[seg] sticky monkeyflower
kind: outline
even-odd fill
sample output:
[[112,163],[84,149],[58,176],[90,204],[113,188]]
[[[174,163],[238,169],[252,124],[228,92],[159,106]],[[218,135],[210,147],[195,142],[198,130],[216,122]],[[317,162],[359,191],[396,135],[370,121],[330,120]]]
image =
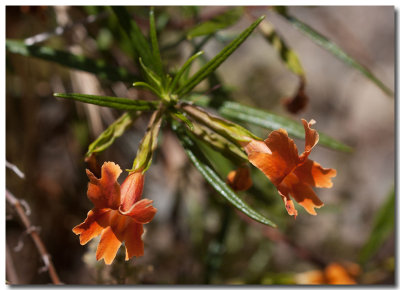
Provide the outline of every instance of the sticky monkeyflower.
[[138,257],[144,255],[144,245],[141,237],[143,233],[143,225],[151,221],[158,210],[151,205],[153,201],[148,199],[141,199],[144,181],[144,174],[140,171],[134,171],[130,173],[121,186],[117,180],[122,171],[118,165],[112,162],[106,162],[102,165],[101,172],[101,177],[99,180],[88,168],[86,171],[89,181],[87,195],[94,205],[94,208],[88,212],[87,217],[84,222],[73,228],[73,232],[80,236],[80,244],[84,245],[97,236],[101,234],[101,239],[97,248],[96,259],[99,260],[103,259],[107,265],[112,263],[123,241],[125,245],[125,261],[135,256]]
[[318,142],[319,136],[316,130],[310,128],[315,123],[314,119],[309,122],[303,119],[302,120],[305,132],[305,150],[300,156],[294,141],[288,135],[285,129],[273,130],[265,141],[254,140],[247,142],[242,142],[243,147],[248,156],[249,161],[266,175],[276,187],[284,202],[287,211],[289,215],[297,216],[297,211],[290,196],[294,198],[310,215],[316,215],[315,208],[323,207],[323,203],[316,195],[312,187],[321,187],[328,188],[332,187],[331,178],[336,176],[336,170],[323,168],[317,162],[307,159],[312,149]]
[[309,284],[319,285],[323,284],[346,285],[357,284],[355,279],[360,273],[360,268],[357,264],[349,263],[342,265],[338,263],[331,263],[323,270],[314,270],[301,273],[295,275],[296,284]]

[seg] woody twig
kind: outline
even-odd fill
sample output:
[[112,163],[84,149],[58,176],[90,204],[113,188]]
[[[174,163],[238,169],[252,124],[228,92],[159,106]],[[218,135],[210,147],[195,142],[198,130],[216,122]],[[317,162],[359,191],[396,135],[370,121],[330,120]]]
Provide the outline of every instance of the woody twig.
[[11,251],[9,248],[8,244],[6,242],[6,269],[7,283],[11,284],[11,285],[15,284],[19,284],[19,281],[17,273],[15,269],[15,265],[13,260],[12,258]]
[[6,188],[6,199],[14,208],[26,229],[27,232],[31,237],[38,251],[39,252],[44,263],[44,267],[41,269],[48,271],[53,284],[59,285],[62,284],[59,278],[55,268],[51,260],[51,258],[47,251],[45,246],[40,237],[35,226],[33,226],[27,216],[23,206],[19,199],[18,199],[10,192]]

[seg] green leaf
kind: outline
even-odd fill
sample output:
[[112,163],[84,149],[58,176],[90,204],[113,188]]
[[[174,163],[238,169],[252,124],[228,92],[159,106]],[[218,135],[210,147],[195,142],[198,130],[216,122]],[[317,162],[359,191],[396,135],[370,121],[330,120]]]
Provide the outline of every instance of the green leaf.
[[114,122],[104,131],[100,134],[96,140],[89,145],[88,150],[85,157],[88,157],[94,153],[98,153],[103,151],[112,145],[116,138],[120,137],[125,131],[139,116],[141,112],[126,112],[119,118]]
[[[221,115],[230,119],[250,123],[269,130],[276,130],[283,127],[288,133],[292,137],[303,139],[305,138],[304,129],[302,124],[285,117],[277,115],[265,110],[253,108],[252,107],[243,105],[236,102],[228,101],[223,101],[222,103],[218,104],[216,108]],[[352,148],[324,134],[319,132],[319,144],[326,147],[337,150],[347,152],[351,152]],[[211,104],[211,97],[195,95],[190,98],[196,104],[203,106],[207,106]]]
[[191,77],[187,80],[183,86],[177,90],[177,94],[181,97],[185,95],[190,92],[193,88],[208,76],[215,70],[242,44],[253,31],[257,26],[257,25],[266,17],[262,16],[241,33],[239,36],[223,49],[212,59],[207,63],[200,69]]
[[139,61],[142,68],[148,81],[149,81],[154,88],[157,88],[157,91],[161,91],[162,87],[161,82],[161,78],[148,67],[144,64],[141,57],[139,57]]
[[144,63],[152,69],[155,69],[157,66],[153,57],[152,51],[148,42],[146,38],[132,17],[127,11],[125,7],[121,6],[111,6],[112,10],[115,14],[117,16],[118,20],[129,39],[132,47],[137,56],[142,58]]
[[174,78],[169,89],[169,91],[173,93],[175,89],[175,88],[183,74],[190,66],[195,59],[204,53],[203,51],[199,51],[188,59],[179,70],[175,77]]
[[163,78],[164,76],[163,72],[162,61],[158,44],[156,28],[154,13],[154,9],[155,8],[151,7],[149,16],[150,20],[150,37],[152,48],[153,59],[155,66],[155,70],[157,74]]
[[192,139],[196,138],[211,148],[213,152],[218,152],[237,165],[241,164],[248,161],[247,155],[242,151],[242,149],[219,134],[218,134],[197,122],[193,123],[193,127],[190,132],[186,132]]
[[240,146],[242,142],[247,142],[253,140],[262,140],[249,131],[245,128],[235,123],[222,118],[211,114],[199,107],[194,106],[186,103],[182,103],[180,107],[186,112],[190,115],[190,117],[203,124],[234,143]]
[[215,17],[210,20],[203,22],[191,29],[187,33],[187,38],[190,39],[196,37],[215,33],[219,30],[224,29],[236,23],[241,17],[243,10],[240,6],[229,10]]
[[361,264],[365,264],[380,248],[383,243],[394,230],[395,220],[395,206],[396,204],[394,187],[390,193],[388,197],[384,203],[377,212],[375,216],[373,225],[371,233],[369,238],[362,248],[360,253],[359,260]]
[[259,27],[266,40],[271,44],[278,53],[280,57],[285,64],[287,68],[300,77],[304,77],[305,73],[300,61],[297,55],[286,43],[283,39],[276,31],[272,24],[268,22],[264,21]]
[[272,222],[254,210],[239,197],[218,175],[210,165],[209,163],[202,153],[194,144],[194,142],[181,130],[175,126],[174,130],[177,134],[189,158],[195,166],[211,186],[230,203],[239,210],[251,218],[263,224],[275,227],[277,226]]
[[189,129],[190,130],[194,130],[194,126],[192,122],[181,112],[176,110],[172,114],[177,118],[184,122],[185,124]]
[[96,104],[96,105],[114,108],[116,109],[138,111],[152,111],[157,109],[159,101],[153,101],[133,100],[125,98],[121,98],[106,96],[89,95],[85,94],[71,93],[66,94],[62,93],[55,93],[54,96],[69,99],[86,103]]
[[350,66],[358,70],[359,71],[381,89],[386,95],[391,96],[395,95],[391,89],[390,89],[381,81],[367,68],[355,60],[345,52],[336,44],[306,24],[285,12],[279,11],[277,12],[288,20],[291,24],[302,32],[318,45],[319,45]]
[[142,87],[146,88],[151,91],[158,96],[161,94],[159,90],[151,85],[145,82],[135,82],[134,84],[133,82],[133,87]]
[[89,72],[95,74],[101,78],[113,81],[122,81],[131,82],[139,80],[139,77],[131,74],[125,69],[121,67],[119,68],[107,65],[104,61],[91,59],[82,55],[75,55],[68,52],[57,50],[47,46],[27,45],[22,41],[16,40],[6,40],[6,48],[9,52],[18,54],[29,57],[33,57],[53,62],[71,68]]

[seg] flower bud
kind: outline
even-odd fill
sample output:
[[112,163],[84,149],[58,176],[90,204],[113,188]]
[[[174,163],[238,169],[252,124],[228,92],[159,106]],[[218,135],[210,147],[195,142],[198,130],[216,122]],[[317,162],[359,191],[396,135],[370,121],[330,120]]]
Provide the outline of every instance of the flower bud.
[[227,177],[227,184],[235,191],[244,191],[248,189],[252,186],[252,180],[250,176],[250,171],[249,167],[245,166],[244,167],[240,167],[236,170],[230,171]]

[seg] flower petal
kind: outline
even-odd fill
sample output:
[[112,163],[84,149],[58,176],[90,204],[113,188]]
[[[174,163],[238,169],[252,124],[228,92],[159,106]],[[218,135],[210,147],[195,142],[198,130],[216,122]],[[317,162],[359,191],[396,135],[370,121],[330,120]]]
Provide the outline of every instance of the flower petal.
[[300,159],[303,161],[304,160],[308,157],[311,152],[312,148],[318,143],[319,139],[319,135],[315,129],[311,129],[311,125],[315,124],[317,122],[313,119],[308,122],[304,119],[302,119],[303,127],[304,125],[305,135],[305,151],[300,155]]
[[330,179],[336,176],[336,170],[328,168],[322,168],[320,164],[314,161],[308,159],[307,161],[295,169],[294,174],[303,182],[311,186],[328,188],[332,187],[333,184]]
[[314,209],[315,208],[319,208],[323,206],[324,205],[323,203],[318,197],[310,186],[303,183],[299,183],[292,185],[292,190],[291,195],[296,201],[298,203],[305,208],[308,213],[312,215],[316,215],[317,214]]
[[120,209],[120,213],[127,216],[131,217],[136,223],[144,224],[150,222],[154,217],[157,211],[158,210],[151,205],[153,201],[148,199],[142,199],[134,204],[129,210],[124,212]]
[[296,217],[298,214],[297,210],[295,208],[293,201],[290,199],[289,194],[285,194],[282,192],[278,190],[278,191],[282,198],[284,202],[285,206],[286,209],[289,215]]
[[115,257],[117,252],[120,247],[122,242],[118,239],[111,226],[108,226],[103,232],[96,253],[96,259],[100,261],[103,257],[106,264],[109,265],[112,263]]
[[324,272],[320,270],[312,270],[302,273],[296,274],[295,277],[296,284],[303,285],[314,285],[325,284],[327,283],[325,279]]
[[251,163],[258,168],[270,179],[273,184],[277,186],[299,163],[298,150],[292,139],[289,138],[285,129],[279,129],[270,133],[268,137],[264,142],[270,150],[272,154],[256,152],[249,152],[248,157]]
[[325,272],[326,280],[327,278],[329,284],[334,284],[343,285],[356,284],[356,281],[352,278],[348,272],[344,267],[337,263],[332,263],[325,268]]
[[297,164],[299,160],[297,147],[292,139],[288,137],[287,131],[283,129],[279,129],[274,131],[269,134],[268,138],[264,141],[265,143],[271,151],[273,155],[279,155],[287,163],[288,167],[293,168]]
[[250,162],[265,174],[271,181],[277,187],[281,182],[291,171],[294,167],[290,167],[293,165],[288,165],[287,160],[280,155],[276,154],[272,154],[260,153],[256,152],[252,153],[248,156]]
[[73,232],[78,235],[80,235],[80,245],[84,245],[92,239],[97,236],[101,233],[103,229],[109,225],[109,219],[110,209],[95,209],[89,211],[87,217],[84,222],[80,224],[73,228]]
[[128,175],[128,176],[122,184],[121,187],[121,209],[122,211],[126,211],[130,209],[141,197],[143,189],[144,181],[144,175],[140,172],[134,172]]
[[249,142],[242,142],[240,143],[247,155],[254,152],[266,153],[270,154],[272,153],[271,151],[265,143],[264,141],[256,140],[252,140]]
[[299,177],[292,173],[286,177],[278,187],[278,189],[283,195],[287,196],[291,195],[296,201],[298,203],[304,207],[309,214],[315,215],[317,214],[314,209],[316,207],[318,208],[323,206],[322,202],[316,195],[312,188],[308,185],[302,182],[302,181]]
[[96,208],[105,208],[118,209],[120,202],[120,186],[117,180],[122,171],[119,166],[112,162],[105,162],[102,167],[101,179],[99,179],[94,176],[94,174],[87,169],[86,172],[90,180],[87,193],[88,197],[93,203]]
[[144,244],[141,237],[143,233],[143,225],[137,223],[132,220],[128,223],[128,224],[124,234],[125,246],[126,251],[125,252],[125,260],[128,260],[134,256],[138,257],[144,255]]

